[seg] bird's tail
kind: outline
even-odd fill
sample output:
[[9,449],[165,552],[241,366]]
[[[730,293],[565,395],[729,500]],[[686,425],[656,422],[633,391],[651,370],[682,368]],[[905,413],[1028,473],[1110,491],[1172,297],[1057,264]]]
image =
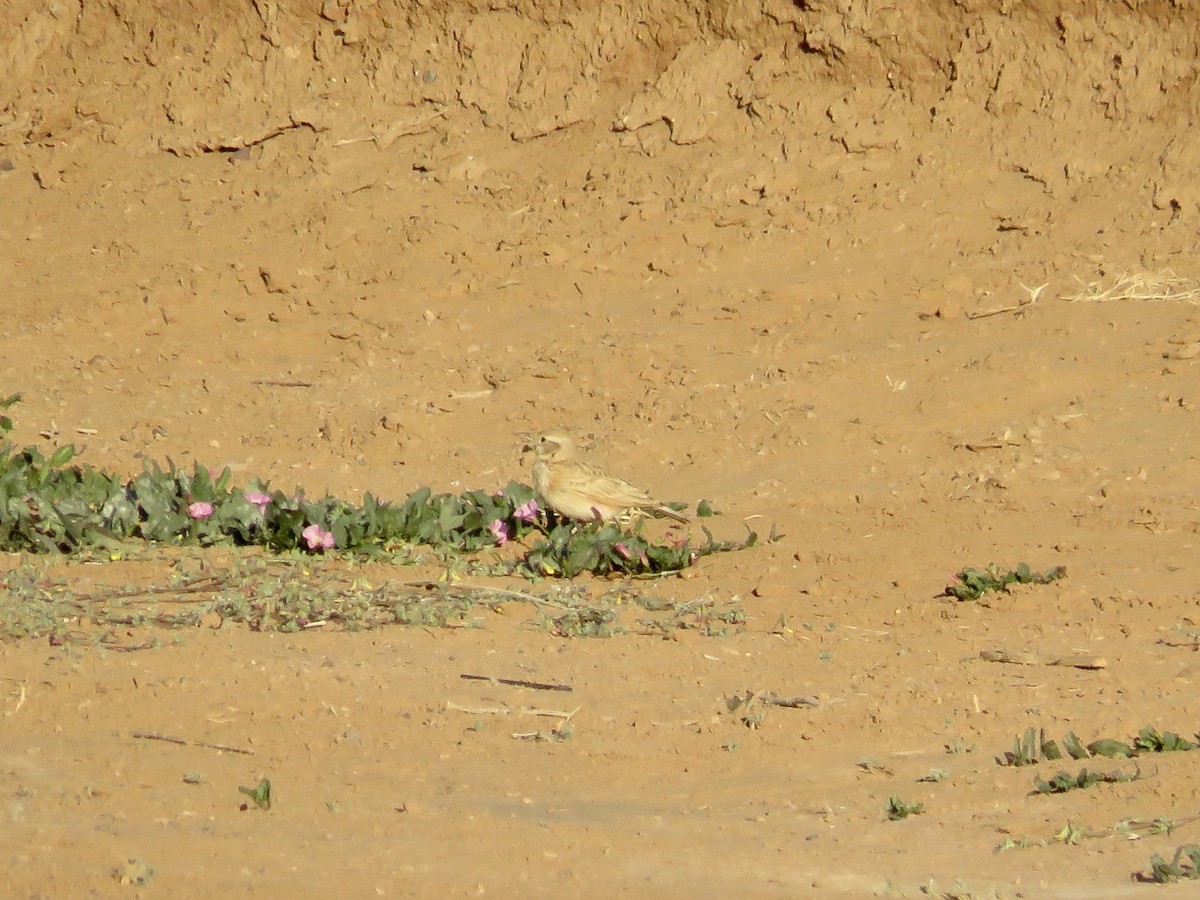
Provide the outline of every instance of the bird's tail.
[[648,507],[647,510],[657,516],[669,518],[686,525],[690,523],[689,518],[678,512],[668,507],[661,505],[657,505],[652,507]]

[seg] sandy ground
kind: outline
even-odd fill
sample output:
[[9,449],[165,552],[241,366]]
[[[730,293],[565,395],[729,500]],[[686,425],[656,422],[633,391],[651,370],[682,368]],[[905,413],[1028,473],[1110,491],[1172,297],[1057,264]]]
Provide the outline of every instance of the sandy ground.
[[[467,629],[271,634],[226,626],[154,633],[151,648],[122,653],[87,642],[0,642],[0,774],[4,896],[856,896],[1057,897],[1192,896],[1192,888],[1135,885],[1151,856],[1200,839],[1200,786],[1192,753],[1140,760],[1145,779],[1051,797],[1030,795],[1035,771],[994,762],[1027,727],[1127,739],[1146,724],[1191,735],[1197,727],[1200,315],[1193,298],[1068,299],[1132,274],[1197,271],[1200,16],[1192,4],[1144,3],[745,3],[264,3],[15,1],[0,13],[0,393],[19,392],[18,441],[79,444],[86,463],[135,475],[145,458],[206,465],[349,497],[498,486],[522,477],[516,433],[556,425],[594,436],[597,457],[665,499],[713,500],[719,538],[778,528],[780,541],[704,561],[684,577],[628,586],[665,600],[737,600],[749,621],[725,636],[555,638],[522,606]],[[966,605],[938,595],[960,567],[1022,562],[1068,568],[1065,580]],[[998,852],[998,844],[1161,817],[1182,822],[1176,832],[1132,840],[1119,835]],[[1105,669],[996,664],[978,655],[992,649],[1103,656]],[[816,706],[770,709],[751,730],[726,702],[746,690],[816,698]],[[515,738],[550,726],[526,708],[576,710],[567,741]],[[465,672],[571,685],[570,695],[462,680]],[[54,564],[60,578],[122,580],[125,565]],[[260,776],[275,787],[271,811],[238,809]],[[926,811],[896,823],[884,814],[893,793]],[[167,561],[138,568],[137,579],[167,584]],[[134,731],[179,737],[185,745],[131,737]]]

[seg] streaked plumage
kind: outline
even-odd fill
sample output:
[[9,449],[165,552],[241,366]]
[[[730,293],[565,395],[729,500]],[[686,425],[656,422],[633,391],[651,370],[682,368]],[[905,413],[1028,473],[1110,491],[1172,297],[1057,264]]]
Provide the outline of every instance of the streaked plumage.
[[594,465],[577,458],[577,448],[572,437],[558,431],[549,431],[527,438],[526,448],[534,452],[533,480],[535,488],[551,509],[561,516],[581,520],[615,520],[637,511],[670,518],[685,524],[689,521],[686,517],[653,499],[645,492],[622,479],[611,475]]

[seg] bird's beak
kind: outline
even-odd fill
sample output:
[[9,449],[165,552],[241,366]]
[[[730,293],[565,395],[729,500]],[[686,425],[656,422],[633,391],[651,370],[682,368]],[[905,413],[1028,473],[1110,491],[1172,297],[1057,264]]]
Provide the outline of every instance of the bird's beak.
[[529,433],[522,432],[517,435],[522,442],[520,450],[522,455],[534,451],[537,441],[536,436]]

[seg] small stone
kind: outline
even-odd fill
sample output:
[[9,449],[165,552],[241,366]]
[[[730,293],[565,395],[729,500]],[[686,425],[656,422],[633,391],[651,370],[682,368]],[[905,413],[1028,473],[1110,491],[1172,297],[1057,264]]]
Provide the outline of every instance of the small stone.
[[765,579],[756,585],[751,592],[755,597],[762,598],[778,598],[784,595],[785,591],[785,585],[780,581],[773,579]]
[[943,301],[937,305],[934,314],[937,318],[944,320],[951,320],[963,318],[964,312],[964,305],[956,298],[951,298]]

